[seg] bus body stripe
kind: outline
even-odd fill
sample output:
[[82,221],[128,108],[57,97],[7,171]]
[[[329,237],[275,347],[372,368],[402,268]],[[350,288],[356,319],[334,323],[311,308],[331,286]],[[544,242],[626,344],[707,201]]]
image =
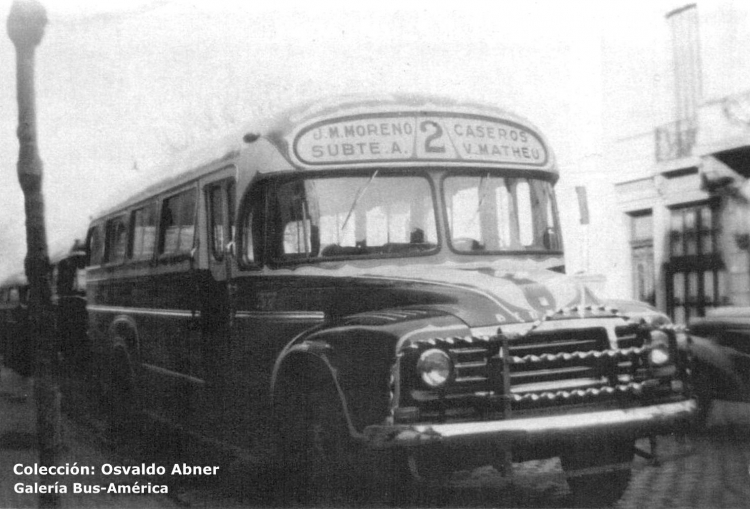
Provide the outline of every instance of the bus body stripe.
[[[88,305],[87,310],[91,312],[155,316],[176,317],[201,317],[200,311],[173,309],[140,308],[132,307],[95,305]],[[323,312],[309,311],[238,311],[235,316],[244,319],[277,319],[300,320],[314,320],[321,321],[325,319],[325,315]]]
[[92,312],[143,315],[160,316],[183,317],[191,318],[191,317],[200,317],[200,312],[196,311],[175,309],[135,308],[137,307],[106,306],[102,305],[87,305],[87,311]]

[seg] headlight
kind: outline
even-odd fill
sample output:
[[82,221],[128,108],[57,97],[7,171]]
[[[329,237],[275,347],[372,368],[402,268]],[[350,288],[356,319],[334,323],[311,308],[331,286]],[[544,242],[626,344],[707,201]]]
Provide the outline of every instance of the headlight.
[[649,357],[650,363],[654,366],[660,366],[666,364],[670,361],[670,356],[668,351],[665,347],[658,346],[649,351]]
[[651,349],[649,353],[649,360],[652,366],[661,366],[670,362],[670,339],[667,333],[659,330],[654,330],[650,332],[651,342]]
[[450,378],[453,366],[450,358],[447,353],[439,349],[434,348],[425,351],[420,356],[417,363],[417,370],[423,382],[428,386],[432,388],[437,388],[444,385]]

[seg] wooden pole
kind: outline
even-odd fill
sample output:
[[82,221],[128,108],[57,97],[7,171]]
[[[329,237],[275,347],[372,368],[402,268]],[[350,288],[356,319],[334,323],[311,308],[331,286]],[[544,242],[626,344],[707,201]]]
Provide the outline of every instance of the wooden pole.
[[[36,404],[39,465],[49,466],[59,464],[62,443],[61,434],[60,392],[57,384],[54,315],[51,302],[50,266],[47,245],[42,188],[43,166],[38,152],[37,139],[34,80],[34,62],[35,50],[41,41],[47,21],[46,10],[37,0],[14,0],[7,21],[8,34],[16,49],[17,95],[19,121],[17,135],[19,140],[18,179],[25,198],[27,253],[25,260],[25,270],[29,285],[28,311],[30,328],[29,335],[34,354],[34,397]],[[56,508],[60,506],[60,499],[57,493],[39,495],[39,507]],[[54,476],[40,476],[40,484],[55,484]]]

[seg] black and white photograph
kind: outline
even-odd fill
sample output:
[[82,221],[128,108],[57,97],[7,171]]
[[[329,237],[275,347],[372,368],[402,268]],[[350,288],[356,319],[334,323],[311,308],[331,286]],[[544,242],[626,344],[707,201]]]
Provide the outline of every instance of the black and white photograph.
[[409,508],[750,508],[750,4],[740,0],[582,0],[245,2],[238,0],[0,0],[0,291],[0,508],[104,509]]

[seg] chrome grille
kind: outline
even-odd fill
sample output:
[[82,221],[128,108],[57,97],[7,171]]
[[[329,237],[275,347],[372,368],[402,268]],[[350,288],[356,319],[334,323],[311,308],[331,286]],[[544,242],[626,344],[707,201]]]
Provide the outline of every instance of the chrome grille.
[[595,328],[577,329],[543,332],[534,332],[518,340],[509,341],[509,356],[507,363],[510,367],[510,375],[511,391],[522,392],[544,388],[544,383],[558,383],[566,380],[599,379],[603,377],[603,366],[607,361],[605,352],[610,348],[606,329],[602,327]]
[[639,332],[639,328],[637,324],[629,324],[615,327],[615,332],[617,339],[617,344],[619,348],[642,347],[644,343],[644,337],[637,332]]
[[[600,404],[612,401],[632,400],[642,394],[648,378],[644,337],[638,325],[625,324],[613,327],[600,323],[593,327],[538,331],[512,338],[502,336],[474,338],[436,338],[428,341],[422,340],[408,346],[414,356],[427,348],[443,348],[451,357],[454,363],[454,375],[452,383],[441,391],[431,391],[417,384],[409,394],[412,402],[420,407],[424,418],[459,414],[490,418],[500,412],[506,415],[510,412],[566,406]],[[614,332],[615,338],[610,338],[608,331]]]
[[488,349],[485,347],[469,346],[467,347],[459,347],[449,348],[448,350],[454,363],[454,369],[455,375],[454,382],[460,384],[471,382],[481,382],[489,380],[488,365]]

